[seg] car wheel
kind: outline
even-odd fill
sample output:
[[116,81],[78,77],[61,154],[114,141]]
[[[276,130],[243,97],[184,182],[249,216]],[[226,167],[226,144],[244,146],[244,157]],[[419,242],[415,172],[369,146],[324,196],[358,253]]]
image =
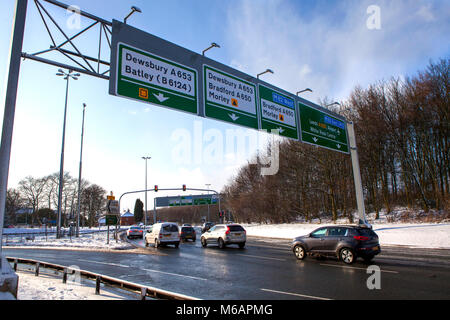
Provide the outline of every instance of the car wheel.
[[238,245],[240,249],[244,248],[245,246],[245,242],[241,242],[243,243],[239,243]]
[[148,244],[146,237],[144,241],[145,241],[145,247],[148,247],[149,246],[149,242]]
[[195,242],[196,242],[196,238],[193,238],[192,241]]
[[207,243],[205,238],[203,237],[202,236],[201,241],[202,247],[207,247]]
[[299,260],[304,260],[302,259],[306,258],[306,252],[302,245],[296,245],[293,250],[294,252],[295,257]]
[[179,246],[179,242],[175,243],[175,248],[178,248]]
[[221,249],[225,248],[225,244],[222,238],[219,238],[218,243],[219,248]]
[[355,260],[355,256],[353,250],[349,248],[344,248],[340,250],[340,258],[344,263],[348,264],[352,264]]
[[158,239],[155,239],[154,243],[154,247],[157,248],[161,245],[158,243]]

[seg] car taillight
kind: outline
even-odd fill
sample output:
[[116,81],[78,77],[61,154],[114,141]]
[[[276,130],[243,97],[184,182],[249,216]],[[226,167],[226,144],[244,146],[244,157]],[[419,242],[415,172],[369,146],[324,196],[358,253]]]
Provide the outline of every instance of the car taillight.
[[365,236],[354,236],[354,240],[355,239],[359,241],[365,241],[369,240],[369,238]]
[[231,234],[230,233],[230,229],[231,228],[227,227],[227,231],[224,233],[227,235]]

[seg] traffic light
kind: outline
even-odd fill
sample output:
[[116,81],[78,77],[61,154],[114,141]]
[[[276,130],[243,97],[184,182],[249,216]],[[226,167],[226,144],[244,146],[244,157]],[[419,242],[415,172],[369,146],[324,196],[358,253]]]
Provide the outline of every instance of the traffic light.
[[158,185],[155,185],[154,187],[154,191],[157,192],[158,190]]
[[186,191],[186,186],[184,183],[182,186],[183,191]]

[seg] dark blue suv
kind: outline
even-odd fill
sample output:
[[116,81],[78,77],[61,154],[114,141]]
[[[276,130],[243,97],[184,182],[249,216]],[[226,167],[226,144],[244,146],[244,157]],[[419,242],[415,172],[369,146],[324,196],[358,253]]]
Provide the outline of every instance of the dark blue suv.
[[378,236],[374,231],[368,228],[359,226],[325,226],[317,229],[305,236],[298,237],[294,239],[291,247],[297,259],[302,260],[309,254],[323,256],[335,256],[347,264],[352,264],[358,257],[362,257],[366,262],[370,262],[375,256],[381,252]]

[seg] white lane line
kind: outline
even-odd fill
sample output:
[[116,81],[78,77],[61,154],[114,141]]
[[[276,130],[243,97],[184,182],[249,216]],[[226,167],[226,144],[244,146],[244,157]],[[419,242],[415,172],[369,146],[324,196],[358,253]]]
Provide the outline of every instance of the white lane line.
[[[335,267],[347,269],[351,269],[362,270],[367,271],[367,268],[354,267],[346,266],[342,266],[330,264],[320,264],[320,265],[332,267]],[[380,272],[391,273],[397,274],[400,272],[388,270],[384,270],[380,269]]]
[[238,254],[238,255],[246,257],[258,258],[263,259],[273,260],[280,261],[286,261],[286,259],[275,258],[262,256],[258,256],[245,254]]
[[198,280],[207,281],[207,279],[203,278],[196,277],[192,276],[178,274],[174,273],[164,272],[159,270],[149,269],[140,269],[142,270],[152,272],[165,274],[169,275],[183,277]]
[[100,264],[104,265],[117,266],[127,268],[131,267],[130,266],[119,264],[103,262],[94,261],[90,260],[76,259],[79,261],[87,262],[92,263]]
[[322,300],[332,300],[332,299],[321,297],[306,295],[295,293],[285,292],[268,289],[265,289],[261,288],[262,291],[277,293],[282,294],[296,296],[305,298],[309,299]]

